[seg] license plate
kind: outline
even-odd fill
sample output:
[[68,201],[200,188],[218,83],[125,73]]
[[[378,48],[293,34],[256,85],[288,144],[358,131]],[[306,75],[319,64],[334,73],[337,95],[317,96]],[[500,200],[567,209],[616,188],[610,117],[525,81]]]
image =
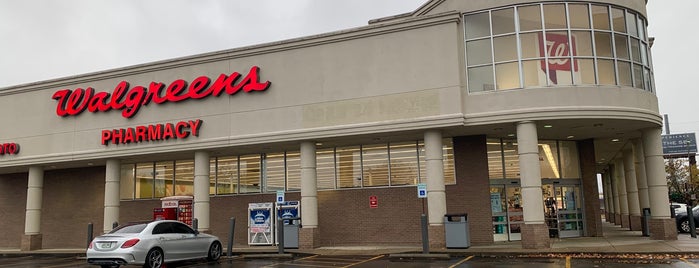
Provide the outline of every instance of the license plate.
[[98,248],[103,249],[108,249],[112,248],[112,247],[114,244],[114,242],[99,242],[101,243],[97,243]]

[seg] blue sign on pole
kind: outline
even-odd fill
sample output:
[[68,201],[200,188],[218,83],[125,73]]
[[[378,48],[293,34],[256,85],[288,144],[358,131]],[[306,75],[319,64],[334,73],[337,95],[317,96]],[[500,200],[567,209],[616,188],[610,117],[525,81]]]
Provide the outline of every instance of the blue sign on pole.
[[425,183],[419,183],[417,184],[418,198],[426,198],[427,196],[427,187]]
[[682,155],[697,154],[697,146],[695,133],[683,133],[681,134],[676,134],[662,135],[662,146],[664,155]]
[[279,203],[283,203],[284,201],[284,191],[280,190],[276,191],[276,202]]

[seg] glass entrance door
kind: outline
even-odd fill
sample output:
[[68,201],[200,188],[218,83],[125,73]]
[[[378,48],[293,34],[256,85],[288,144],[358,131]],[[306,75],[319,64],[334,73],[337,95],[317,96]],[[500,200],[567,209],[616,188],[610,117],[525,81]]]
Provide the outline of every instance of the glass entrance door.
[[522,201],[519,181],[510,181],[506,184],[501,184],[495,185],[491,184],[490,191],[491,208],[493,228],[494,241],[517,241],[521,240],[521,226],[523,223]]
[[571,237],[579,237],[583,235],[584,231],[582,207],[583,202],[581,192],[580,185],[575,182],[568,182],[554,181],[542,185],[542,189],[544,198],[545,212],[545,218],[546,222],[549,227],[549,233],[550,237],[558,237],[562,238]]

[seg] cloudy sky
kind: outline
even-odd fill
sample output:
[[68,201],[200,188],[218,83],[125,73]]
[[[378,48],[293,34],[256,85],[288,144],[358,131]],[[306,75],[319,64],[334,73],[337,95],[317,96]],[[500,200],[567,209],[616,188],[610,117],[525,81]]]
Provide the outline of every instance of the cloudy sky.
[[[235,0],[106,0],[102,1],[86,0],[0,0],[0,88],[15,85],[103,70],[154,61],[287,39],[366,25],[368,20],[412,11],[428,0],[257,0],[253,1]],[[657,90],[661,114],[669,114],[671,133],[699,132],[699,115],[695,107],[699,106],[699,89],[695,89],[688,79],[699,75],[692,64],[699,62],[699,38],[695,31],[688,31],[697,22],[695,10],[699,10],[699,0],[650,0],[648,4],[649,35],[657,39],[652,49]]]

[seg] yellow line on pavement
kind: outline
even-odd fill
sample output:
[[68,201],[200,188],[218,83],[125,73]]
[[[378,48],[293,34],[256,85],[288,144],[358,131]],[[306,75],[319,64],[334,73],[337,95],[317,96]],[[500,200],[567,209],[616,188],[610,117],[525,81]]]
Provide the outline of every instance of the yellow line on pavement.
[[571,258],[570,256],[566,256],[566,262],[565,267],[567,268],[571,268]]
[[469,256],[460,261],[450,266],[449,267],[449,268],[453,268],[456,267],[461,264],[469,260],[475,256]]
[[681,260],[693,267],[699,267],[699,265],[696,264],[691,262],[684,258],[680,258],[680,260]]
[[309,256],[302,258],[297,259],[297,261],[300,261],[308,259],[317,257],[319,255],[311,255],[313,256]]
[[374,260],[378,259],[384,256],[385,255],[381,255],[377,256],[373,258],[359,262],[355,263],[345,266],[342,267],[345,268],[346,268],[354,266],[360,264],[368,262]]

